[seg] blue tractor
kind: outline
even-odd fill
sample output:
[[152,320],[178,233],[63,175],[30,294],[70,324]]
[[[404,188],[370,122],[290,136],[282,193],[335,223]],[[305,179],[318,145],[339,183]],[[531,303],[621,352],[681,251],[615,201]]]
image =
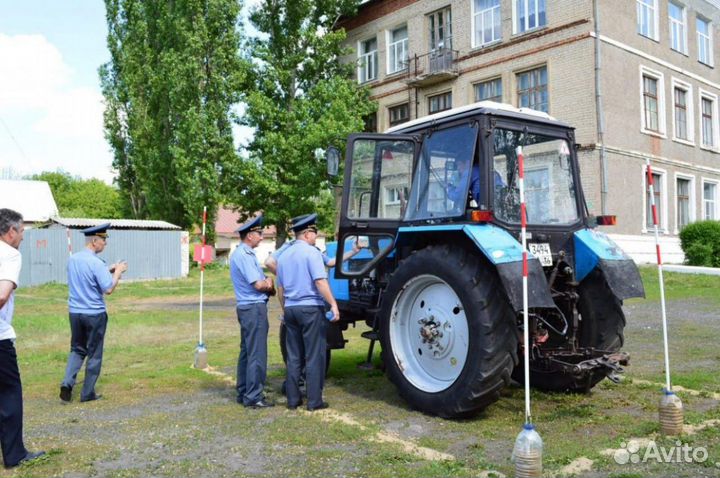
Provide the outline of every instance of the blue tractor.
[[[613,216],[590,216],[581,185],[573,128],[543,113],[491,102],[482,102],[411,121],[382,134],[353,134],[347,141],[338,241],[328,245],[328,254],[338,257],[329,279],[342,313],[342,320],[330,328],[328,342],[331,348],[343,348],[343,332],[352,323],[363,321],[371,328],[362,335],[371,340],[369,358],[376,339],[381,343],[384,370],[401,395],[414,409],[448,418],[469,416],[493,403],[513,378],[522,381],[522,351],[530,346],[532,386],[546,390],[587,391],[607,376],[615,381],[629,357],[621,351],[625,321],[622,304],[626,298],[645,296],[636,264],[596,226],[613,222]],[[518,150],[524,155],[528,226],[529,272],[530,344],[522,344],[522,257],[518,179]],[[343,262],[343,254],[357,241],[364,250]]]

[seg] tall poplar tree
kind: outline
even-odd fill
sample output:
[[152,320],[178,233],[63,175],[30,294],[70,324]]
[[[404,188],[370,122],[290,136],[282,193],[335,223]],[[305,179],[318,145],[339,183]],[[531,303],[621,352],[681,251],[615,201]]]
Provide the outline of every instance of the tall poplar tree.
[[239,22],[241,3],[236,0],[105,0],[108,26],[108,45],[112,60],[99,69],[106,106],[104,119],[106,136],[114,153],[114,166],[119,174],[117,182],[133,217],[164,219],[186,228],[198,223],[203,206],[208,206],[210,220],[214,219],[228,173],[238,163],[232,137],[232,106],[239,101],[244,69],[240,55],[241,33]]
[[377,108],[368,99],[368,90],[359,87],[354,77],[355,63],[340,63],[340,58],[349,52],[344,46],[345,30],[336,28],[340,16],[354,14],[359,0],[264,0],[251,13],[250,20],[260,34],[249,40],[247,49],[252,69],[245,101],[247,106],[242,123],[255,129],[254,136],[242,157],[238,173],[244,185],[236,190],[234,202],[244,213],[263,210],[267,221],[278,227],[278,244],[286,237],[286,221],[291,217],[314,210],[321,201],[321,190],[328,187],[324,162],[314,156],[315,149],[334,145],[341,148],[348,133],[363,130],[363,117]]

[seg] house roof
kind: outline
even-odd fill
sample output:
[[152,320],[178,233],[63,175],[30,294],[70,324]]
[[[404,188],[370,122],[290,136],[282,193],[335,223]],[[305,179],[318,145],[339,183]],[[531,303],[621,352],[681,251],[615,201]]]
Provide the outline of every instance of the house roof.
[[16,211],[21,214],[26,222],[46,222],[52,217],[58,215],[58,209],[48,183],[44,181],[22,180],[0,180],[0,208],[8,208]]
[[85,228],[110,222],[111,224],[111,229],[137,229],[170,230],[180,230],[180,227],[164,221],[152,220],[109,219],[70,218],[60,218],[54,217],[51,222],[70,228]]
[[[218,209],[218,213],[215,223],[215,233],[220,236],[232,236],[236,235],[235,231],[242,223],[241,218],[241,214],[237,211],[220,206]],[[266,226],[263,230],[263,237],[267,238],[271,238],[275,236],[276,232],[275,226]]]

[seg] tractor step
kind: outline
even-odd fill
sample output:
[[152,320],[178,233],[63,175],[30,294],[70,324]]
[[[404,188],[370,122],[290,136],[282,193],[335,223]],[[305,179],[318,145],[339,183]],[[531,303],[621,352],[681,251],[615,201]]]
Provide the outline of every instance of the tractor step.
[[373,330],[369,330],[361,333],[361,337],[366,338],[364,339],[372,340],[374,341],[379,340],[379,335],[377,331]]

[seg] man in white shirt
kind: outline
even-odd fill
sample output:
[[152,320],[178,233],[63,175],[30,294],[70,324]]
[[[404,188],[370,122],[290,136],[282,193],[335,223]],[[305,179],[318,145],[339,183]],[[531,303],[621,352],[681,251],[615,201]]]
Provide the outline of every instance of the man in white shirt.
[[14,308],[14,290],[17,286],[22,264],[21,254],[18,250],[23,238],[24,229],[22,215],[10,209],[0,209],[0,442],[5,468],[11,468],[35,459],[45,454],[43,451],[32,453],[25,448],[22,436],[23,412],[22,388],[14,343],[16,338],[12,323]]

